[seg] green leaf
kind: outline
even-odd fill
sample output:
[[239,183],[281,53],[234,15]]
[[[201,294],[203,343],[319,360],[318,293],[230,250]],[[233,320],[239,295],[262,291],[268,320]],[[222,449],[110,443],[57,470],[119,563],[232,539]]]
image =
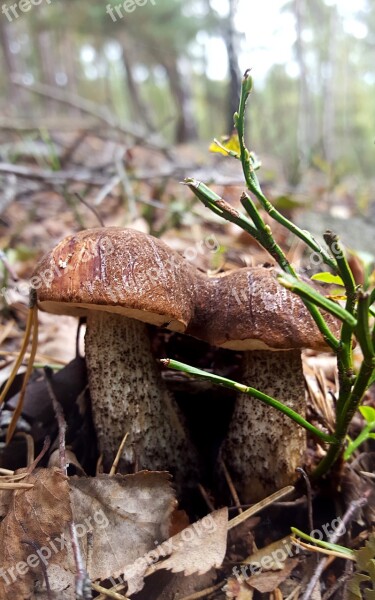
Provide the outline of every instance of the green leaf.
[[363,417],[368,423],[375,422],[375,410],[373,407],[369,406],[360,406],[359,409]]
[[310,278],[313,280],[320,281],[326,283],[339,285],[344,287],[344,285],[343,281],[341,277],[337,275],[333,275],[332,273],[328,272],[321,272],[316,274],[315,274]]
[[286,273],[277,277],[277,278],[281,285],[295,293],[301,297],[311,302],[317,306],[325,310],[334,316],[338,317],[342,322],[346,323],[353,328],[357,326],[357,321],[354,316],[339,305],[325,297],[309,285]]

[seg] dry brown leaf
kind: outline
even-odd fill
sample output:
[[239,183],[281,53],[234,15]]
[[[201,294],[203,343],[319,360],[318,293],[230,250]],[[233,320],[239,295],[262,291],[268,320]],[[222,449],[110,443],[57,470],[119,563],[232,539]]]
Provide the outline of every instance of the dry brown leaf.
[[141,590],[144,584],[144,577],[152,574],[161,569],[165,569],[174,573],[183,572],[187,576],[195,573],[201,575],[213,568],[218,568],[222,563],[226,552],[228,517],[227,507],[210,514],[159,545],[150,552],[137,559],[134,563],[130,563],[123,569],[113,574],[113,578],[120,578],[128,584],[127,594],[131,595]]
[[0,562],[2,566],[0,573],[0,598],[3,600],[19,598],[25,599],[34,598],[34,584],[43,586],[45,572],[48,571],[48,577],[55,566],[63,565],[67,570],[66,555],[64,550],[65,542],[61,537],[72,517],[69,498],[69,488],[67,479],[58,469],[39,469],[26,477],[23,482],[35,484],[32,489],[14,491],[10,500],[8,513],[0,525]]
[[238,578],[230,577],[227,582],[223,589],[225,591],[227,600],[253,600],[254,591],[248,586],[244,580],[239,577]]
[[[66,462],[67,466],[74,466],[77,472],[82,476],[86,476],[86,474],[78,460],[77,456],[73,451],[66,447],[65,454]],[[60,450],[56,448],[50,455],[48,462],[48,467],[59,467],[61,460],[60,454]]]
[[292,559],[288,558],[285,562],[283,569],[279,571],[275,571],[271,572],[267,571],[252,575],[250,578],[246,579],[246,583],[251,587],[262,593],[273,592],[280,584],[284,582],[296,566],[298,563],[298,559]]
[[8,513],[10,504],[13,496],[13,491],[11,490],[7,490],[3,489],[1,490],[0,491],[0,519],[4,518],[7,513]]
[[[214,568],[202,576],[192,575],[188,577],[182,573],[175,574],[165,570],[161,570],[145,579],[142,591],[131,597],[131,600],[171,600],[182,599],[193,596],[204,598],[213,597],[203,593],[204,590],[222,587],[223,584],[214,586],[214,583],[217,579],[217,572]],[[198,596],[199,593],[203,595]]]
[[0,598],[4,600],[18,598],[45,600],[48,596],[44,573],[47,575],[52,599],[75,600],[75,574],[76,570],[71,541],[70,524],[73,519],[84,563],[87,559],[88,534],[90,533],[92,544],[88,569],[91,579],[107,578],[121,564],[132,562],[138,557],[155,547],[155,540],[163,540],[168,536],[170,516],[175,506],[174,494],[167,473],[142,472],[132,475],[111,477],[104,475],[95,478],[75,477],[67,479],[56,469],[50,468],[37,471],[22,481],[35,484],[32,490],[14,492],[8,507],[8,513],[0,527],[0,539],[3,549],[1,557],[3,568],[0,572]]
[[169,474],[156,472],[140,472],[133,475],[118,475],[114,476],[102,475],[94,478],[74,477],[70,479],[72,509],[83,556],[87,558],[87,537],[85,533],[92,531],[92,551],[88,570],[92,580],[109,578],[124,565],[130,564],[145,553],[155,548],[155,544],[168,537],[170,517],[176,503],[170,480]]

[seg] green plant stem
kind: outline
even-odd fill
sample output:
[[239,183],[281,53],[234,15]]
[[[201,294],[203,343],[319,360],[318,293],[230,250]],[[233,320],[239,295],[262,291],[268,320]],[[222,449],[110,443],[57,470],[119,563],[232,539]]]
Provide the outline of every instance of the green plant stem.
[[353,551],[343,546],[315,538],[309,535],[294,527],[291,527],[291,530],[294,535],[299,537],[317,546],[327,550],[342,553],[343,557],[351,560],[355,560]]
[[369,305],[371,306],[374,302],[375,304],[375,288],[371,291],[370,296]]
[[375,428],[375,421],[374,421],[367,424],[358,436],[358,437],[351,441],[348,445],[344,453],[343,457],[346,462],[357,448],[369,438],[372,432]]
[[286,288],[320,307],[350,326],[352,331],[357,324],[357,321],[353,315],[348,312],[338,304],[322,295],[309,285],[287,274],[278,276],[279,282]]
[[367,389],[371,376],[374,372],[375,364],[374,358],[369,362],[364,359],[354,385],[353,389],[341,411],[336,413],[337,422],[334,436],[336,441],[330,446],[326,455],[312,473],[312,478],[316,479],[324,475],[328,472],[339,457],[344,445],[346,434],[351,421],[362,400],[363,396]]
[[254,194],[268,214],[275,220],[285,227],[295,235],[306,243],[310,248],[321,256],[324,262],[332,268],[336,273],[337,267],[335,261],[328,255],[317,241],[307,232],[302,230],[290,221],[279,212],[275,208],[264,195],[259,184],[259,182],[251,162],[251,156],[246,146],[244,137],[245,117],[246,104],[252,88],[252,80],[249,71],[246,71],[242,81],[239,109],[234,116],[234,123],[238,133],[240,147],[242,168],[248,189]]
[[[337,412],[339,413],[347,400],[353,385],[353,358],[352,354],[353,346],[352,336],[353,332],[351,327],[347,323],[343,323],[337,357],[339,381],[339,395],[337,403]],[[353,274],[350,268],[345,255],[344,250],[340,243],[338,236],[334,232],[327,230],[323,236],[332,255],[335,257],[339,273],[344,284],[346,292],[346,302],[345,309],[349,314],[355,315],[356,295],[356,285]]]
[[358,294],[358,309],[357,313],[358,317],[358,324],[356,330],[356,335],[365,359],[370,362],[374,355],[374,349],[370,332],[369,317],[369,293],[360,291]]
[[188,186],[195,195],[206,207],[219,216],[230,222],[234,223],[246,231],[260,243],[260,237],[257,230],[249,219],[248,219],[203,183],[193,178],[186,178],[183,183]]
[[330,444],[337,442],[334,436],[328,434],[318,429],[307,421],[300,415],[279,401],[253,388],[214,374],[209,373],[181,362],[170,359],[161,359],[161,363],[165,366],[173,370],[180,371],[211,382],[240,392],[256,398],[259,400],[283,413],[307,430],[323,441]]
[[261,245],[263,246],[276,261],[284,271],[292,275],[296,276],[296,273],[294,269],[287,259],[284,253],[280,247],[275,241],[270,227],[265,223],[251,198],[244,192],[241,197],[241,203],[251,218],[254,223],[258,233]]
[[[246,217],[240,213],[203,183],[192,178],[188,178],[183,181],[193,192],[200,201],[207,207],[216,214],[227,220],[236,224],[246,231],[264,247],[268,250],[285,272],[291,275],[296,273],[277,244],[273,240],[272,233],[262,219],[254,204],[248,196],[242,197],[250,216],[253,216],[253,223]],[[334,350],[338,349],[339,342],[330,330],[323,317],[313,303],[303,299],[305,304],[322,334],[328,345]],[[252,223],[262,228],[260,232]]]
[[[252,80],[248,71],[246,71],[242,83],[239,110],[234,116],[234,123],[237,129],[243,173],[249,190],[257,197],[263,207],[271,217],[286,227],[322,256],[323,260],[335,270],[337,269],[335,261],[331,259],[309,233],[301,230],[278,212],[263,194],[253,166],[253,158],[246,146],[244,135],[246,103],[252,88]],[[245,194],[241,199],[243,205],[252,218],[260,237],[260,242],[263,246],[275,259],[283,270],[288,274],[295,275],[295,271],[286,258],[281,249],[277,246],[270,229],[261,217],[253,201]],[[305,304],[326,342],[335,352],[340,344],[330,330],[324,318],[317,308],[316,303],[302,297]]]

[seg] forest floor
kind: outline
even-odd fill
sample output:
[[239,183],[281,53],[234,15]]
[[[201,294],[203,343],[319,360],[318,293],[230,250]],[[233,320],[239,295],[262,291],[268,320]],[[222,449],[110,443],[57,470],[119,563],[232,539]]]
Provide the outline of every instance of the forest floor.
[[[163,380],[177,396],[205,462],[202,480],[176,504],[176,494],[166,473],[103,474],[90,415],[90,402],[84,358],[84,326],[73,317],[38,312],[39,334],[33,369],[15,435],[6,443],[6,433],[19,398],[30,347],[7,394],[0,422],[1,543],[0,598],[76,598],[76,585],[83,585],[83,597],[153,600],[235,599],[341,599],[353,572],[353,562],[333,554],[325,556],[293,544],[290,535],[292,525],[307,533],[315,530],[327,539],[344,515],[349,515],[346,530],[338,543],[356,550],[370,540],[374,524],[374,440],[362,445],[348,464],[341,461],[333,474],[312,488],[303,477],[292,486],[252,507],[241,504],[230,476],[219,481],[213,460],[223,439],[234,396],[218,388],[163,370]],[[126,141],[121,136],[81,125],[80,129],[43,135],[11,131],[2,134],[0,172],[2,179],[0,234],[2,252],[0,384],[4,390],[20,351],[28,319],[28,285],[38,260],[66,236],[86,228],[102,226],[130,227],[160,238],[202,272],[213,274],[273,262],[250,236],[202,207],[188,188],[180,183],[187,176],[207,183],[237,210],[243,187],[241,171],[234,160],[209,153],[205,147],[182,147],[167,151]],[[265,192],[278,209],[318,237],[329,227],[339,234],[351,254],[351,267],[360,280],[363,256],[374,265],[375,183],[364,184],[353,176],[334,181],[333,174],[312,169],[291,192],[275,159],[264,157],[260,178]],[[156,358],[170,357],[239,381],[241,353],[214,348],[187,336],[149,328]],[[329,431],[334,419],[334,406],[337,378],[335,356],[306,350],[303,354],[308,419]],[[321,270],[304,246],[279,225],[272,224],[273,234],[289,259],[307,277]],[[325,450],[310,437],[304,464],[307,471],[320,459]],[[351,434],[354,438],[365,425],[359,414],[353,419]],[[363,403],[375,407],[375,387],[368,391]],[[69,465],[67,478],[61,472],[61,456]],[[61,404],[68,428],[56,412]],[[355,504],[365,497],[368,503]]]

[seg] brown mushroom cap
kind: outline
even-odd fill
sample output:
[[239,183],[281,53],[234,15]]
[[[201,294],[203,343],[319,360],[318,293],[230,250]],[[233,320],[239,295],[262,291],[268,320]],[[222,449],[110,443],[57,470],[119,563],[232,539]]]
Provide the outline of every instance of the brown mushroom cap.
[[65,238],[52,250],[40,260],[30,284],[36,289],[39,308],[55,314],[65,314],[80,315],[92,310],[113,312],[145,322],[167,327],[172,330],[183,332],[192,318],[194,310],[194,282],[189,265],[178,253],[173,251],[163,242],[151,236],[131,229],[112,227],[85,230]]
[[[276,277],[280,272],[277,268],[254,267],[240,269],[208,280],[208,285],[201,281],[201,290],[196,297],[196,314],[186,332],[213,345],[235,350],[284,350],[308,348],[318,350],[329,350],[328,346],[307,309],[299,297],[286,289],[279,283]],[[337,320],[325,313],[324,315],[334,333],[338,334],[340,325]]]

